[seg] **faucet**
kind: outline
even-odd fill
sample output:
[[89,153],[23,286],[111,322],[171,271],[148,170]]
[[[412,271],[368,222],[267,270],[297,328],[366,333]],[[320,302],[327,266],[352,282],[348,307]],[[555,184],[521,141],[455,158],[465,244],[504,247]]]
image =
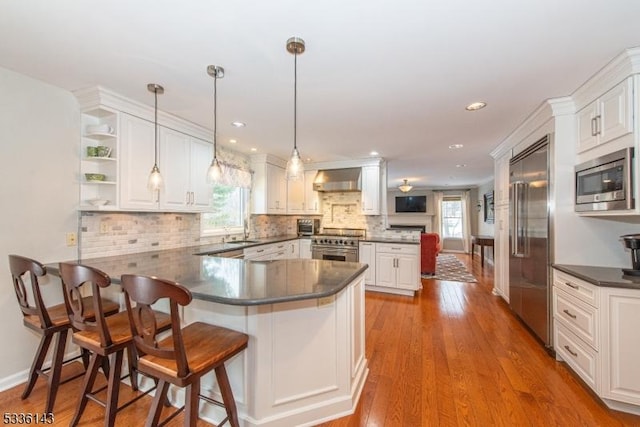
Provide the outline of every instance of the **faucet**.
[[249,236],[249,222],[247,218],[246,217],[243,221],[244,239],[244,240],[248,240]]

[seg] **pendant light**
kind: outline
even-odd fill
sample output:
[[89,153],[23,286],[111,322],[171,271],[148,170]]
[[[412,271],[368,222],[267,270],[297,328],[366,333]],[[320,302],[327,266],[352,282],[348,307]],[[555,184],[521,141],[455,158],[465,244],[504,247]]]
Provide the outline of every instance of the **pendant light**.
[[286,179],[294,181],[303,179],[304,173],[304,166],[297,148],[297,56],[305,51],[305,43],[303,39],[296,37],[292,37],[287,40],[286,47],[288,52],[294,55],[294,139],[294,147],[290,158],[287,163],[286,170]]
[[408,184],[408,180],[407,179],[403,179],[404,183],[397,188],[401,191],[401,192],[406,193],[410,191],[413,187],[412,186]]
[[217,79],[224,77],[224,69],[221,67],[213,65],[209,65],[207,68],[207,72],[214,80],[214,85],[213,98],[214,102],[213,129],[213,158],[207,173],[207,182],[210,184],[223,184],[223,174],[222,167],[217,158]]
[[150,83],[146,86],[149,91],[154,93],[154,110],[155,114],[154,118],[155,128],[154,135],[155,133],[154,158],[154,165],[148,179],[148,189],[153,192],[161,190],[163,186],[163,180],[158,165],[158,111],[157,100],[158,94],[164,94],[164,88],[158,84]]

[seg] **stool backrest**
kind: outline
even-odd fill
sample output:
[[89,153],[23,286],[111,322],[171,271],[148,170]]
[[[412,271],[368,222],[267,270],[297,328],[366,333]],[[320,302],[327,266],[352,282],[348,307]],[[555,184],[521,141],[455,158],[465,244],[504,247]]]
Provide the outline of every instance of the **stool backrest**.
[[[42,298],[38,278],[46,275],[46,268],[39,262],[32,259],[16,255],[9,255],[9,264],[15,293],[22,312],[24,317],[37,315],[43,328],[51,327],[52,323]],[[25,285],[23,278],[28,272],[31,284],[30,294]],[[33,299],[33,306],[28,300]]]
[[[107,347],[113,344],[105,319],[100,292],[100,288],[108,287],[111,283],[110,277],[105,273],[97,269],[79,264],[65,263],[59,263],[60,276],[63,283],[65,304],[71,325],[75,330],[84,331],[97,332],[100,337],[102,347]],[[85,286],[91,288],[91,295],[93,306],[93,311],[84,306],[84,301],[82,295],[82,290]]]
[[[186,376],[189,371],[180,324],[178,305],[185,306],[191,302],[192,296],[188,289],[172,281],[152,277],[135,275],[122,275],[121,281],[125,294],[125,302],[132,330],[133,340],[141,355],[147,354],[174,361],[179,376]],[[152,310],[151,305],[166,297],[169,301],[171,321],[172,347],[160,347],[157,338],[158,330],[155,317]],[[136,305],[132,306],[133,301]]]

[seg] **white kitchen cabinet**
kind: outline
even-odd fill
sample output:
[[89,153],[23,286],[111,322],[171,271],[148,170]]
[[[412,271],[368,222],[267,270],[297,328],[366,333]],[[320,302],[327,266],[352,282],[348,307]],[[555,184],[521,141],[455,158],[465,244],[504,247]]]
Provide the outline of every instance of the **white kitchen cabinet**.
[[297,240],[291,240],[286,242],[286,258],[289,259],[299,259],[300,257],[300,240],[296,239]]
[[[119,135],[120,143],[119,164],[120,174],[119,178],[120,208],[125,209],[141,211],[149,210],[154,211],[159,209],[158,196],[157,192],[148,191],[147,185],[149,174],[154,164],[155,142],[155,123],[121,112]],[[160,170],[163,174],[163,165],[159,164]]]
[[361,212],[365,215],[380,215],[380,196],[381,192],[380,179],[380,166],[363,166],[361,174],[362,189],[361,194]]
[[494,183],[495,192],[494,199],[494,205],[496,208],[502,205],[509,205],[509,170],[510,166],[511,150],[510,151],[494,161],[494,174],[495,178]]
[[304,177],[304,214],[321,214],[320,205],[320,200],[319,193],[313,189],[313,183],[318,172],[317,170],[305,170]]
[[293,181],[285,179],[286,187],[286,210],[287,214],[299,215],[304,214],[305,208],[305,181],[304,176],[301,179]]
[[[118,207],[118,194],[117,190],[118,178],[118,119],[117,112],[109,109],[98,108],[83,112],[81,119],[82,133],[80,175],[80,209],[87,210],[113,209]],[[101,181],[87,179],[86,173],[105,175],[105,179]],[[91,205],[90,201],[97,199],[107,201],[105,205],[101,207]],[[97,147],[106,147],[108,154],[97,155],[96,151]],[[92,151],[92,155],[88,155],[88,149]]]
[[359,257],[358,262],[368,264],[368,268],[365,272],[365,285],[376,285],[376,244],[372,242],[359,242]]
[[[640,340],[638,336],[638,328],[640,324],[640,290],[616,288],[601,288],[601,310],[603,327],[601,336],[602,370],[602,383],[600,389],[600,393],[603,398],[640,406]],[[636,413],[640,413],[640,407],[636,407]]]
[[399,293],[411,294],[420,287],[419,245],[394,243],[376,243],[375,252],[375,286],[380,288],[395,289],[400,291]]
[[252,199],[251,208],[251,214],[287,214],[287,209],[286,203],[287,195],[287,191],[284,166],[286,163],[282,160],[269,155],[257,155],[251,157],[251,167],[254,172],[251,195]]
[[495,210],[495,245],[494,249],[495,253],[494,268],[494,285],[493,294],[501,296],[505,301],[509,302],[509,212],[509,204],[497,206]]
[[598,146],[633,132],[633,79],[629,77],[578,112],[576,116],[578,124],[578,154]]
[[554,269],[553,280],[554,349],[559,360],[564,360],[592,389],[610,408],[640,414],[640,369],[637,364],[640,359],[640,342],[637,331],[640,320],[640,289],[633,289],[606,287],[598,287],[574,276]]
[[164,210],[184,211],[193,212],[207,209],[210,204],[211,189],[206,181],[206,175],[212,156],[212,147],[209,143],[199,140],[181,132],[162,127],[159,131],[160,147],[160,159],[161,171],[165,183],[165,187],[160,196],[160,207]]
[[304,259],[312,259],[311,243],[311,239],[309,238],[301,238],[303,239],[299,239],[299,258]]

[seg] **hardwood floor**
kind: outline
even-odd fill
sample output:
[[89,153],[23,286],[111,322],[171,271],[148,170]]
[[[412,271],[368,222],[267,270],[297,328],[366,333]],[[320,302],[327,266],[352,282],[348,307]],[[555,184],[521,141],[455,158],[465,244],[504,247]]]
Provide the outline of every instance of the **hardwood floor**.
[[[469,256],[458,255],[477,279],[479,283],[462,283],[423,279],[423,290],[414,298],[367,292],[366,298],[366,349],[370,373],[355,414],[322,424],[323,427],[368,426],[640,426],[640,417],[609,410],[562,364],[554,360],[511,313],[506,303],[492,294],[493,274],[490,264],[481,269],[479,256],[471,263]],[[35,390],[27,400],[20,400],[22,385],[0,394],[0,408],[2,412],[40,412],[44,404],[44,380],[39,380]],[[56,425],[68,425],[74,411],[82,380],[77,379],[61,386],[55,406]],[[117,425],[136,425],[144,422],[151,400],[145,397],[117,415]],[[90,401],[79,425],[101,425],[104,409]],[[121,403],[129,397],[130,389],[123,385]],[[168,425],[174,426],[182,425],[182,414]],[[76,364],[64,368],[67,375],[80,366]],[[198,425],[211,425],[201,421]]]

